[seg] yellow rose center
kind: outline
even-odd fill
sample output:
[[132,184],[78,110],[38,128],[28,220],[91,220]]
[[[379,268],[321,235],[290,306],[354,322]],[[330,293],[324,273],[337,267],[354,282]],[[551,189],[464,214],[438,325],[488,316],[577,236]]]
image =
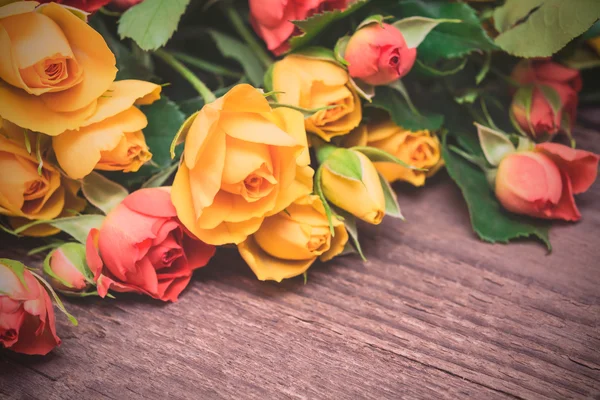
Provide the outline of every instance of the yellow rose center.
[[48,191],[49,183],[44,174],[38,179],[25,183],[25,190],[23,194],[25,201],[33,200],[44,197]]
[[331,108],[317,112],[311,117],[316,126],[323,126],[329,123],[336,121],[340,119],[351,112],[353,108],[353,98],[354,97],[350,96],[343,99],[329,103],[325,106],[332,107]]
[[328,250],[330,246],[330,241],[331,237],[330,234],[319,234],[317,235],[312,235],[307,243],[307,247],[310,252],[320,255]]

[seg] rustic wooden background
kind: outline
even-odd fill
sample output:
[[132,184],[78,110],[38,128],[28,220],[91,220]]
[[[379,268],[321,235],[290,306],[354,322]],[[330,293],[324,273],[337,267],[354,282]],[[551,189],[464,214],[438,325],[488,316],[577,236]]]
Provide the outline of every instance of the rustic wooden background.
[[[548,256],[544,247],[535,241],[520,241],[509,246],[481,243],[470,230],[467,211],[458,190],[443,172],[426,187],[419,190],[397,185],[407,223],[387,219],[380,227],[363,226],[363,243],[369,260],[366,264],[351,256],[311,268],[307,286],[300,277],[280,284],[258,282],[233,251],[221,251],[210,266],[200,271],[178,303],[166,305],[136,296],[120,296],[119,301],[92,299],[67,302],[67,307],[79,319],[80,327],[73,327],[60,315],[57,330],[64,343],[46,358],[22,356],[6,351],[0,352],[0,397],[11,399],[116,399],[259,398],[263,399],[446,398],[600,398],[600,201],[600,182],[576,200],[585,218],[578,224],[557,224],[551,234],[555,252]],[[576,132],[580,147],[600,153],[600,124],[597,113],[588,115],[588,127]],[[37,266],[41,260],[22,257],[24,244],[2,237],[1,257],[15,257]]]

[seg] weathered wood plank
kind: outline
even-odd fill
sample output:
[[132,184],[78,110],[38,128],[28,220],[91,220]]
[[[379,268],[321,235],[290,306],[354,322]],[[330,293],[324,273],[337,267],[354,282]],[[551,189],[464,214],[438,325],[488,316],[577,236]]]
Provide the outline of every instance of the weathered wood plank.
[[[427,188],[417,190],[398,185],[399,197],[407,223],[387,219],[380,227],[364,226],[362,232],[369,263],[348,256],[311,269],[307,286],[299,278],[279,284],[258,282],[233,251],[222,250],[212,265],[200,271],[178,304],[164,305],[136,296],[121,296],[117,302],[88,299],[67,304],[80,321],[80,327],[72,327],[60,316],[58,329],[64,345],[45,358],[20,356],[7,352],[0,353],[0,396],[11,398],[132,398],[300,398],[593,398],[600,395],[600,247],[597,239],[600,227],[600,183],[576,200],[585,218],[578,224],[559,224],[551,233],[554,249],[551,256],[536,242],[522,241],[509,246],[480,243],[470,230],[466,208],[456,187],[441,173]],[[580,146],[600,153],[599,132],[581,128],[577,133]],[[3,243],[0,256],[23,258],[13,241]]]

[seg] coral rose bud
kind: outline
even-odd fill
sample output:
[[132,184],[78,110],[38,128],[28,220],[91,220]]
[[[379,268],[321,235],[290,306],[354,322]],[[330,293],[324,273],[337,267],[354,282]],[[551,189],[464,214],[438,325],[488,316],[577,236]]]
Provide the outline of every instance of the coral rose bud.
[[176,301],[179,295],[189,283],[194,270],[206,265],[215,252],[215,248],[200,241],[185,229],[177,217],[175,209],[170,200],[170,188],[152,188],[138,190],[128,196],[108,214],[100,229],[92,229],[86,242],[86,256],[89,267],[93,273],[99,295],[104,298],[109,291],[141,293],[163,301]]
[[299,33],[298,30],[291,21],[298,20],[303,20],[315,14],[336,9],[342,9],[346,7],[350,0],[295,0],[291,1],[285,0],[249,0],[250,14],[250,20],[255,31],[265,42],[267,46],[274,54],[279,55],[288,50],[289,48],[287,41],[294,33]]
[[62,342],[56,335],[55,318],[52,302],[48,293],[42,285],[24,265],[14,260],[0,259],[0,346],[21,353],[33,355],[45,355]]
[[511,111],[520,128],[535,140],[545,140],[562,130],[568,132],[575,121],[578,102],[578,94],[582,86],[581,77],[578,70],[572,69],[550,61],[542,60],[525,60],[517,64],[512,73],[512,78],[521,85],[531,85],[518,90],[513,99]]
[[560,219],[568,221],[578,221],[581,217],[574,200],[574,194],[585,192],[596,179],[599,159],[598,155],[582,150],[576,150],[566,146],[554,143],[544,143],[536,146],[534,151],[520,152],[510,154],[501,161],[498,168],[495,185],[495,193],[501,204],[509,211],[534,217],[549,219]]
[[339,149],[335,151],[341,150],[353,153],[358,159],[362,176],[361,180],[354,179],[340,174],[327,160],[322,167],[321,185],[325,196],[331,203],[361,219],[372,224],[379,224],[382,220],[385,214],[385,198],[377,170],[373,164],[366,156],[359,152],[351,150]]
[[396,27],[386,24],[373,23],[356,31],[347,44],[344,57],[349,64],[348,69],[351,76],[372,85],[385,85],[400,79],[410,71],[416,59],[417,48],[408,48],[403,35]]
[[331,234],[327,217],[322,203],[318,196],[311,195],[298,200],[286,208],[286,210],[265,219],[259,230],[238,246],[239,252],[260,280],[273,280],[278,281],[300,275],[306,271],[318,257],[322,261],[329,260],[342,252],[348,239],[348,235],[343,224],[338,219],[333,218],[334,236]]
[[92,286],[93,276],[86,263],[86,253],[85,246],[79,243],[66,243],[50,252],[44,264],[44,271],[49,279],[48,279],[53,288],[62,292],[71,293],[80,293],[84,292]]

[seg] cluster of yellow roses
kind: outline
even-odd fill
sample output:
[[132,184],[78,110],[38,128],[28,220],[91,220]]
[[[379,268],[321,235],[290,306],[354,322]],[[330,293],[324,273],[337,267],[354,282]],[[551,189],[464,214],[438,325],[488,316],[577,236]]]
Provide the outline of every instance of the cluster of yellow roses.
[[[46,220],[72,215],[83,210],[86,201],[76,196],[81,185],[78,180],[95,170],[135,171],[152,157],[141,130],[147,126],[146,116],[133,105],[150,104],[160,97],[161,87],[152,83],[132,80],[115,82],[116,73],[115,58],[103,38],[76,14],[54,3],[40,5],[32,1],[20,1],[0,7],[0,141],[0,214],[9,216],[12,227],[19,227],[33,220]],[[34,225],[24,233],[34,236],[46,236],[58,231],[47,225]]]
[[[362,125],[363,113],[360,99],[345,70],[332,62],[290,54],[273,66],[272,83],[279,105],[269,103],[262,91],[245,84],[236,86],[222,97],[206,105],[184,123],[178,136],[185,139],[184,152],[171,189],[171,199],[178,217],[188,230],[205,243],[216,245],[235,244],[259,279],[281,280],[304,273],[317,258],[328,260],[344,251],[349,237],[344,224],[334,216],[330,219],[320,196],[315,195],[307,131],[317,136],[312,144],[334,142],[340,147],[369,146],[383,150],[422,170],[413,170],[389,162],[373,162],[359,151],[351,150],[360,164],[362,180],[349,179],[324,165],[316,183],[331,204],[369,223],[379,224],[385,214],[386,201],[379,173],[389,181],[403,180],[419,186],[442,165],[438,139],[428,131],[410,132],[387,120]],[[54,3],[39,5],[35,2],[23,1],[0,7],[0,136],[0,214],[9,216],[12,227],[19,227],[33,220],[48,220],[77,213],[85,208],[85,201],[77,196],[81,180],[94,170],[135,172],[152,157],[142,133],[148,122],[136,105],[150,104],[160,97],[161,87],[152,83],[134,80],[116,81],[115,58],[102,37],[77,15]],[[57,230],[41,223],[26,229],[25,234],[39,236],[53,234]],[[297,109],[318,110],[307,118]]]
[[[183,224],[202,241],[215,245],[236,244],[242,256],[261,280],[280,280],[303,274],[316,259],[327,260],[343,252],[349,237],[343,223],[334,216],[330,227],[323,203],[313,188],[314,171],[310,166],[308,131],[326,142],[342,140],[341,144],[347,147],[368,145],[382,149],[427,172],[409,169],[387,162],[372,163],[365,155],[356,151],[362,170],[362,181],[355,181],[324,168],[319,183],[328,202],[370,223],[378,224],[385,214],[385,200],[378,170],[390,181],[403,180],[422,186],[427,174],[432,174],[442,164],[438,139],[428,132],[408,132],[389,121],[361,126],[362,116],[361,102],[344,69],[331,62],[295,55],[290,55],[274,64],[272,85],[279,104],[293,107],[276,107],[268,102],[260,91],[249,85],[239,85],[189,118],[180,132],[185,138],[183,158],[171,190],[173,203]],[[320,110],[306,118],[293,108]]]

